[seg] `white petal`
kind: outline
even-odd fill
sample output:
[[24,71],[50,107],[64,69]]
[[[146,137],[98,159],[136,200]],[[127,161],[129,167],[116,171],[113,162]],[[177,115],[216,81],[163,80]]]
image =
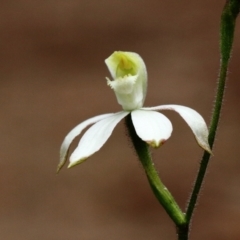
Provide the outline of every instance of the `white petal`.
[[147,142],[147,143],[153,147],[158,147],[164,143],[171,135],[172,129],[172,125],[168,118],[163,115],[163,114],[153,111],[140,110],[136,110],[131,113],[133,124],[135,128],[137,134],[142,140]]
[[200,147],[201,147],[205,150],[211,154],[212,153],[208,142],[208,136],[209,134],[207,126],[203,118],[199,113],[192,109],[191,108],[179,105],[163,105],[159,106],[147,108],[143,108],[143,109],[150,110],[172,110],[177,112],[186,122],[191,129]]
[[115,115],[112,113],[110,114],[104,114],[93,117],[81,123],[74,128],[68,133],[63,142],[60,149],[60,162],[57,169],[57,173],[63,167],[67,160],[67,156],[69,151],[69,149],[74,139],[88,126],[94,123],[110,116]]
[[130,113],[125,111],[126,112],[119,112],[104,119],[98,122],[88,129],[81,139],[78,146],[74,151],[70,157],[70,162],[69,167],[71,167],[82,162],[101,148],[108,139],[116,125],[127,115]]

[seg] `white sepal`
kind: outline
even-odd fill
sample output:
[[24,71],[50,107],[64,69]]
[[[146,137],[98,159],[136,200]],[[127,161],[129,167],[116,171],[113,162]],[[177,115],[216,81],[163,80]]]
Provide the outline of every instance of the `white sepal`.
[[79,135],[80,135],[83,130],[88,126],[110,116],[115,115],[111,113],[107,114],[104,114],[96,116],[86,120],[75,127],[66,135],[60,149],[60,161],[58,165],[57,172],[59,172],[62,167],[63,167],[67,160],[69,149],[74,139]]
[[150,145],[155,148],[160,146],[171,136],[172,130],[172,125],[168,118],[159,112],[142,110],[136,110],[131,113],[131,115],[133,124],[135,128],[137,134],[142,140],[146,142]]
[[172,110],[178,113],[185,121],[191,129],[199,146],[211,154],[212,154],[208,141],[208,136],[209,134],[207,126],[202,116],[196,111],[188,107],[183,106],[179,105],[162,105],[154,107],[144,108],[142,109],[151,110]]
[[69,167],[71,167],[81,163],[87,159],[90,156],[99,150],[104,144],[108,139],[112,133],[112,132],[115,127],[125,116],[129,114],[129,112],[120,112],[113,114],[110,116],[99,121],[89,128],[82,137],[79,143],[79,144],[70,157],[70,162]]

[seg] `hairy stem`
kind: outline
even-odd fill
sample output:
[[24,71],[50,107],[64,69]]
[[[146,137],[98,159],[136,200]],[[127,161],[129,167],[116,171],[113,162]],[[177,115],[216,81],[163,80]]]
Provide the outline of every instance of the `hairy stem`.
[[126,125],[128,132],[138,156],[147,176],[149,183],[154,194],[160,203],[164,208],[170,217],[174,222],[177,225],[184,225],[185,223],[185,214],[183,213],[173,197],[166,187],[164,185],[159,177],[156,169],[152,160],[148,145],[138,137],[136,133],[132,122],[131,115],[130,113],[126,118]]
[[[240,8],[240,0],[230,0],[226,2],[223,10],[221,18],[220,35],[220,50],[221,56],[219,77],[218,80],[217,91],[213,113],[210,126],[209,137],[209,144],[212,149],[214,142],[219,122],[220,115],[223,101],[225,86],[226,85],[227,73],[232,47],[234,36],[235,24]],[[200,165],[199,171],[196,179],[187,209],[186,214],[187,223],[190,224],[194,210],[195,208],[205,175],[208,164],[209,163],[210,155],[209,153],[205,151],[202,158]]]

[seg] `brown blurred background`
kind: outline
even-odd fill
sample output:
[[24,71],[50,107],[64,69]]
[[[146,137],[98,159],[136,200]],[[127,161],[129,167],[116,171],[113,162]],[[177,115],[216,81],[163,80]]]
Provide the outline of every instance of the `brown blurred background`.
[[[103,61],[115,50],[134,51],[140,54],[147,64],[149,76],[149,85],[146,106],[152,106],[169,103],[187,105],[199,111],[209,124],[219,65],[219,20],[225,0],[201,1],[167,1],[145,0],[138,1],[80,0],[57,1],[29,0],[9,1],[0,2],[0,112],[0,233],[1,239],[12,240],[62,240],[71,239],[96,240],[109,239],[168,240],[176,238],[174,225],[152,194],[142,169],[126,136],[123,122],[118,126],[108,142],[102,149],[83,164],[70,170],[64,169],[58,176],[55,172],[58,161],[59,147],[66,133],[81,121],[98,114],[118,111],[122,108],[117,104],[114,94],[106,84],[105,76],[110,76]],[[200,201],[194,217],[191,239],[197,240],[208,239],[213,240],[240,239],[240,161],[239,157],[240,117],[239,109],[240,75],[239,61],[240,51],[240,26],[238,21],[226,95],[217,141]],[[202,152],[195,142],[190,130],[178,115],[166,112],[167,116],[172,120],[174,131],[170,140],[160,149],[153,151],[154,158],[162,179],[184,209],[198,167]]]

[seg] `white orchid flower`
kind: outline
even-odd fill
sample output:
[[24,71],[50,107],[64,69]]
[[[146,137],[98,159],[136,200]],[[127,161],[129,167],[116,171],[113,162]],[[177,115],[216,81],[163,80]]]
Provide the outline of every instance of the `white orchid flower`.
[[123,111],[115,113],[103,114],[89,119],[79,124],[67,134],[61,146],[60,153],[60,162],[58,168],[59,171],[67,160],[70,146],[75,138],[88,126],[92,125],[83,135],[77,147],[70,156],[70,161],[69,168],[81,163],[96,152],[103,146],[110,136],[116,125],[125,117],[129,114],[131,114],[132,121],[137,134],[140,138],[154,148],[161,146],[171,136],[172,130],[172,125],[169,119],[161,113],[156,111],[163,110],[172,110],[178,113],[186,122],[192,131],[199,146],[210,153],[212,152],[208,143],[208,131],[206,123],[200,114],[191,108],[179,105],[162,105],[154,107],[143,107],[144,101],[146,96],[147,84],[147,73],[145,64],[143,60],[138,54],[131,52],[122,52],[118,51],[113,53],[105,62],[112,76],[113,80],[107,79],[107,84],[114,90],[118,103],[122,105]]

